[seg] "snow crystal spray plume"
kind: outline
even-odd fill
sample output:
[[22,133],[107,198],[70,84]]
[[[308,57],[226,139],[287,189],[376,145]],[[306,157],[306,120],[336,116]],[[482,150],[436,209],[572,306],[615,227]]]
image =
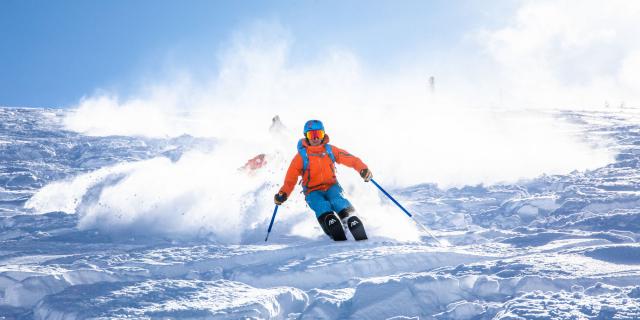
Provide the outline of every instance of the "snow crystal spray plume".
[[[319,58],[301,66],[289,62],[291,39],[280,27],[260,27],[247,34],[237,34],[232,46],[220,56],[220,68],[208,83],[195,83],[192,79],[155,84],[146,88],[136,97],[123,99],[114,94],[84,98],[65,122],[68,129],[91,135],[135,135],[151,137],[176,137],[184,134],[215,139],[214,150],[190,150],[175,161],[160,158],[108,168],[99,174],[93,173],[43,188],[27,205],[44,212],[44,204],[55,198],[58,208],[81,214],[80,227],[189,236],[208,236],[222,242],[252,242],[262,240],[273,208],[273,195],[280,187],[305,121],[309,119],[322,119],[333,143],[362,158],[371,168],[378,182],[390,188],[430,181],[442,187],[495,183],[540,175],[580,170],[603,165],[611,159],[611,153],[593,148],[572,134],[572,126],[540,111],[472,109],[466,102],[474,100],[440,94],[436,100],[425,88],[424,80],[414,74],[377,74],[367,71],[355,55],[346,50],[333,49],[320,53]],[[338,167],[338,178],[371,234],[401,240],[416,240],[420,234],[418,229],[351,169]],[[316,238],[322,234],[312,214],[297,189],[279,213],[276,232]],[[266,153],[267,165],[251,174],[238,170],[249,158]],[[286,128],[275,134],[268,133],[273,115],[279,115]],[[384,221],[388,216],[396,217],[391,224]]]

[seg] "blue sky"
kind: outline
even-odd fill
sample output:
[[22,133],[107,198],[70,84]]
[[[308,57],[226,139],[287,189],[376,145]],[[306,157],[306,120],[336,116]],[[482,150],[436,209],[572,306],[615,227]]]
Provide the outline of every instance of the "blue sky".
[[336,46],[348,48],[370,66],[382,66],[413,51],[428,52],[441,55],[454,54],[468,32],[482,26],[489,27],[501,24],[516,5],[517,1],[488,4],[484,1],[299,1],[159,1],[135,0],[91,1],[73,0],[57,1],[1,0],[0,8],[0,106],[44,106],[61,107],[70,106],[99,89],[125,91],[142,77],[152,75],[165,67],[168,61],[196,72],[199,65],[215,72],[215,56],[227,43],[234,32],[258,21],[275,22],[284,27],[293,36],[292,59],[301,61],[326,47]]

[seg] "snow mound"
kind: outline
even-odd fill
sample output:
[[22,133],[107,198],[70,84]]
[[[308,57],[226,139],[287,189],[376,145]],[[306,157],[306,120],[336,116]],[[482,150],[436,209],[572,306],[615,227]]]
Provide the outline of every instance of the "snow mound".
[[640,245],[621,245],[617,246],[601,246],[585,252],[585,255],[593,258],[605,261],[612,263],[623,264],[629,264],[636,265],[640,264]]
[[527,319],[547,319],[552,320],[563,319],[637,319],[640,315],[640,302],[636,299],[630,299],[622,293],[610,293],[592,296],[576,293],[567,292],[563,291],[559,292],[548,292],[536,291],[521,295],[510,301],[505,304],[505,309],[500,311],[494,319],[506,320]]
[[[284,152],[267,154],[264,171],[249,172],[237,169],[262,150],[252,150],[252,142],[229,147],[229,140],[182,136],[174,138],[92,137],[62,130],[55,121],[40,121],[42,111],[0,110],[0,141],[0,169],[0,318],[129,318],[430,319],[572,319],[639,319],[640,275],[640,241],[638,164],[640,160],[640,125],[628,112],[555,112],[552,116],[579,122],[573,137],[605,148],[618,155],[610,164],[594,169],[494,184],[448,187],[435,184],[430,176],[414,176],[420,185],[405,187],[383,176],[384,170],[377,171],[377,180],[441,240],[455,245],[439,247],[383,195],[353,172],[341,174],[341,183],[370,234],[369,241],[335,243],[324,236],[301,196],[293,197],[279,210],[269,243],[263,241],[273,208],[272,197],[290,160],[290,144],[285,144]],[[554,155],[539,153],[538,159],[554,161]],[[525,162],[527,156],[514,151],[513,157]],[[573,158],[561,159],[572,166]]]
[[[205,281],[166,280],[150,280],[139,283],[103,283],[87,286],[76,286],[46,298],[35,308],[34,315],[38,318],[78,319],[93,318],[97,319],[120,318],[178,318],[201,319],[276,318],[284,318],[303,309],[308,301],[307,295],[299,289],[283,287],[264,289],[255,288],[241,283],[225,280]],[[93,293],[87,296],[87,292]]]

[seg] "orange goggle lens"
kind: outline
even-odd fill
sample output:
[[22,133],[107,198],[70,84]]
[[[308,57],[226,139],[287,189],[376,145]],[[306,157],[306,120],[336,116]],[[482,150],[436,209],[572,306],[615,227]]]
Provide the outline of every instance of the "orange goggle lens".
[[322,130],[310,130],[312,131],[308,131],[306,134],[307,139],[311,140],[318,139],[323,139],[325,135],[324,131]]

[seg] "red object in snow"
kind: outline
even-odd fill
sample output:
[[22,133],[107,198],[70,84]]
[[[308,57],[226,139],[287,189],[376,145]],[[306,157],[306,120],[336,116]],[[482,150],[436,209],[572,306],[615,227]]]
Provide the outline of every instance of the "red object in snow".
[[242,169],[247,170],[252,170],[250,171],[256,170],[262,167],[266,164],[265,155],[266,154],[259,154],[253,158],[247,161],[247,162],[242,168]]

